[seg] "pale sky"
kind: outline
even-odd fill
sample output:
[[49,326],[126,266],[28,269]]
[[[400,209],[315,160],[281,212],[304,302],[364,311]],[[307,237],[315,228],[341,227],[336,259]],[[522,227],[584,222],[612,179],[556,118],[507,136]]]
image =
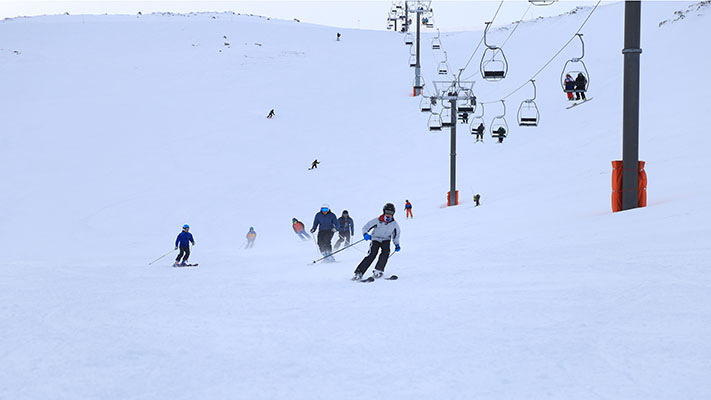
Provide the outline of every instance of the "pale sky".
[[[0,0],[0,18],[49,14],[62,14],[66,12],[73,14],[131,14],[169,11],[178,13],[196,11],[230,11],[255,14],[280,19],[290,20],[296,18],[304,22],[340,27],[382,30],[386,28],[386,18],[392,2],[380,0],[364,0],[360,1],[346,0],[314,1],[293,0],[271,1],[185,1],[163,0],[144,1],[126,0],[88,0],[68,1],[26,0]],[[435,23],[442,31],[467,30],[476,30],[483,29],[484,23],[492,18],[501,1],[443,1],[433,0],[430,5],[434,11]],[[527,0],[505,0],[494,25],[503,25],[520,19],[528,8],[525,19],[561,14],[579,5],[586,6],[594,5],[596,1],[584,1],[562,0],[550,6],[540,7],[530,6]]]

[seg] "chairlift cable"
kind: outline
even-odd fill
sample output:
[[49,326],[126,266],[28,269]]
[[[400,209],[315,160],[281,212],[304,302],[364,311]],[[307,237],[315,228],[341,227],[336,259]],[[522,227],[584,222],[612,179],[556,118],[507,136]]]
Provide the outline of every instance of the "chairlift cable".
[[509,35],[503,43],[499,47],[503,49],[503,48],[508,41],[512,36],[519,26],[532,6],[530,2],[528,7],[519,20],[517,21],[515,26]]
[[539,70],[524,83],[516,89],[500,99],[495,101],[486,102],[482,102],[482,104],[491,104],[496,103],[509,97],[514,94],[520,90],[528,84],[530,80],[534,79],[553,61],[577,36],[583,28],[598,7],[602,0],[598,0],[598,1],[589,14],[578,29],[566,43],[562,47],[559,51],[552,56],[550,60],[543,65]]

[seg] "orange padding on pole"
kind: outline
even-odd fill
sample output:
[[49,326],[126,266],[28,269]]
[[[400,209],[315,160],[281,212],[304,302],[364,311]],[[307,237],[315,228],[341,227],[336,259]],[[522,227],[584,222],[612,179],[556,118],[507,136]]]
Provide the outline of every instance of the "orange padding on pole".
[[[450,201],[451,191],[448,191],[447,196],[447,206],[452,205]],[[455,201],[453,205],[458,205],[458,190],[456,190],[455,193]]]
[[[614,213],[622,210],[622,191],[623,161],[620,160],[616,161],[612,161],[613,172],[612,173],[612,209]],[[646,207],[647,203],[646,186],[647,188],[647,177],[646,172],[644,169],[645,165],[645,161],[638,161],[638,207]]]

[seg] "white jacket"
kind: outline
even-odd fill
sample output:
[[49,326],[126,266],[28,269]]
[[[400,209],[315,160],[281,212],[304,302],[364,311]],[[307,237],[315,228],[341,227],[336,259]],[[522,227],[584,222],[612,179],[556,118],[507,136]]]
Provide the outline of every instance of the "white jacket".
[[392,240],[395,245],[399,245],[400,228],[398,224],[394,219],[390,222],[385,222],[382,215],[368,222],[363,226],[362,233],[365,234],[372,230],[371,237],[374,240],[379,241]]

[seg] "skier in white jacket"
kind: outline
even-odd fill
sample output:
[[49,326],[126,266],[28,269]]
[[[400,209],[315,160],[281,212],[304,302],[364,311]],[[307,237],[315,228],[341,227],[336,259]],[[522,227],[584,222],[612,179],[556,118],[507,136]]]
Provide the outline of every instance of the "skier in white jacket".
[[[392,203],[388,203],[384,206],[382,215],[370,221],[363,226],[362,232],[365,240],[372,240],[368,254],[357,267],[354,273],[353,280],[361,280],[364,274],[378,255],[379,250],[381,252],[373,272],[373,278],[377,279],[382,277],[387,262],[390,255],[390,242],[393,241],[396,252],[400,251],[399,239],[400,233],[400,228],[398,224],[394,219],[395,207]],[[372,234],[369,233],[372,229]]]

